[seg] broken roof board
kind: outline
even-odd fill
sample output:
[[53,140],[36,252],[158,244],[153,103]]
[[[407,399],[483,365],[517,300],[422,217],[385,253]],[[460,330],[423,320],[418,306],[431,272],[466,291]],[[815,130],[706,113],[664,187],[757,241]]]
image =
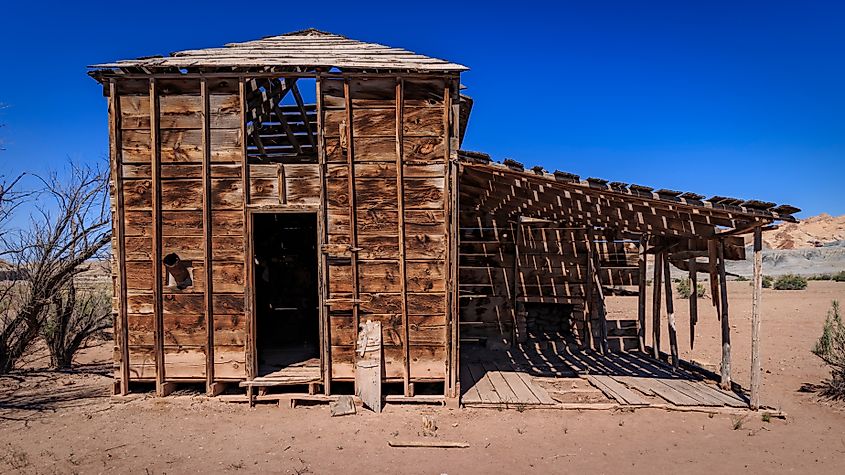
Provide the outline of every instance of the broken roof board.
[[172,53],[169,57],[151,57],[97,64],[88,67],[97,70],[103,70],[127,68],[141,68],[149,71],[197,68],[263,68],[293,66],[302,66],[312,68],[374,70],[402,70],[418,72],[460,72],[469,69],[463,65],[415,53],[404,49],[350,39],[340,35],[310,29],[292,33],[239,43],[229,43],[222,47],[186,50]]

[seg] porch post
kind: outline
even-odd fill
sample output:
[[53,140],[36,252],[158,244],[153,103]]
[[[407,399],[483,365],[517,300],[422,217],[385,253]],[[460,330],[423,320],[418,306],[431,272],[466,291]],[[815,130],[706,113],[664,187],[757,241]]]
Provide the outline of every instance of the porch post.
[[758,226],[754,228],[754,236],[753,253],[754,251],[753,276],[752,315],[752,343],[751,354],[752,358],[751,367],[751,408],[755,410],[760,407],[760,400],[761,368],[759,350],[759,341],[761,320],[760,311],[762,292],[762,228]]

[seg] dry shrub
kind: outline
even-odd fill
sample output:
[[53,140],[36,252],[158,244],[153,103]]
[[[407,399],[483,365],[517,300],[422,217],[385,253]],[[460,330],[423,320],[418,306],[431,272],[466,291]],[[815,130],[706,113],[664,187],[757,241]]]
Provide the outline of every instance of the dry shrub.
[[831,369],[831,378],[825,382],[826,387],[823,394],[834,399],[845,399],[845,324],[842,319],[838,301],[833,301],[831,308],[827,314],[822,334],[814,346],[812,352],[823,360]]
[[[684,279],[680,279],[676,286],[676,288],[679,298],[686,299],[690,297],[692,292],[691,285],[691,280],[688,278]],[[706,293],[706,288],[702,283],[697,283],[696,288],[696,293],[699,298],[705,297]]]
[[111,226],[106,192],[108,188],[107,170],[92,166],[79,166],[71,163],[68,172],[62,176],[52,174],[46,177],[38,177],[41,187],[33,195],[33,207],[28,226],[22,229],[9,230],[0,218],[0,257],[6,261],[7,272],[14,276],[15,280],[0,288],[0,361],[0,374],[11,371],[41,334],[57,295],[66,290],[76,276],[86,270],[90,259],[104,258],[111,238]]
[[73,358],[78,351],[85,348],[105,330],[112,327],[111,302],[111,297],[107,289],[94,287],[85,289],[80,289],[71,281],[66,288],[54,296],[52,306],[45,321],[41,332],[50,353],[52,367],[62,369],[70,368]]
[[805,290],[807,287],[807,279],[801,276],[792,274],[787,274],[780,277],[774,281],[773,286],[774,290]]

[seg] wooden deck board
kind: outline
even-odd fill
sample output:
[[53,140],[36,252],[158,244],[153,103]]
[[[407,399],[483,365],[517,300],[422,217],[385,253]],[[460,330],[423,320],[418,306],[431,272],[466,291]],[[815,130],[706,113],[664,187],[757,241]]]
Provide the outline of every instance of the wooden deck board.
[[481,363],[485,371],[485,377],[489,378],[494,388],[500,399],[500,402],[507,403],[520,403],[519,399],[507,383],[500,371],[498,371],[494,365],[489,361]]
[[502,403],[501,399],[495,389],[482,366],[477,363],[467,365],[475,382],[475,387],[479,394],[480,399],[482,403]]
[[590,350],[583,350],[569,346],[548,346],[527,344],[515,347],[505,352],[482,352],[468,357],[461,365],[461,383],[465,390],[461,400],[468,404],[504,407],[520,404],[528,406],[553,405],[558,404],[544,388],[538,384],[537,379],[552,379],[579,374],[609,398],[624,406],[643,406],[668,404],[680,407],[718,407],[747,408],[748,404],[740,395],[720,390],[696,373],[685,370],[673,371],[671,367],[644,355],[634,353],[614,354],[606,356]]
[[477,403],[481,402],[481,396],[476,386],[477,381],[473,379],[472,374],[469,370],[468,365],[462,364],[460,366],[461,388],[465,391],[460,398],[465,402],[472,403]]
[[646,405],[650,402],[629,389],[622,383],[615,380],[612,376],[600,375],[590,375],[587,378],[590,383],[602,390],[608,396],[623,404],[638,405]]
[[540,404],[541,402],[526,383],[519,376],[515,369],[511,366],[503,363],[492,362],[496,372],[501,375],[515,396],[517,402],[527,404]]

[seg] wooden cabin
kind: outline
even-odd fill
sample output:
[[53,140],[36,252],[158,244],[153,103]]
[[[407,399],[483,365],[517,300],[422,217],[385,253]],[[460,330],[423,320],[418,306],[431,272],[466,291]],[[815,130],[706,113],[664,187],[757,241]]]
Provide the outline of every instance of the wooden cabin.
[[[167,395],[178,383],[204,383],[209,394],[218,394],[227,386],[305,391],[327,395],[350,393],[356,388],[356,369],[365,357],[361,330],[366,322],[379,324],[377,384],[399,398],[439,397],[456,400],[466,376],[459,350],[494,351],[541,340],[563,340],[604,353],[646,350],[645,257],[655,255],[655,283],[670,264],[692,275],[707,273],[715,290],[724,279],[724,260],[746,258],[741,234],[760,230],[778,220],[792,220],[793,207],[662,190],[524,167],[511,159],[496,165],[484,154],[459,150],[473,101],[459,92],[463,65],[313,29],[253,41],[92,66],[90,72],[108,96],[113,190],[116,392],[127,394],[134,383],[155,383],[159,395]],[[611,321],[604,310],[605,297],[626,287],[641,299],[639,314]],[[655,356],[660,346],[660,325],[651,328]],[[727,325],[727,303],[722,303],[723,324]]]

